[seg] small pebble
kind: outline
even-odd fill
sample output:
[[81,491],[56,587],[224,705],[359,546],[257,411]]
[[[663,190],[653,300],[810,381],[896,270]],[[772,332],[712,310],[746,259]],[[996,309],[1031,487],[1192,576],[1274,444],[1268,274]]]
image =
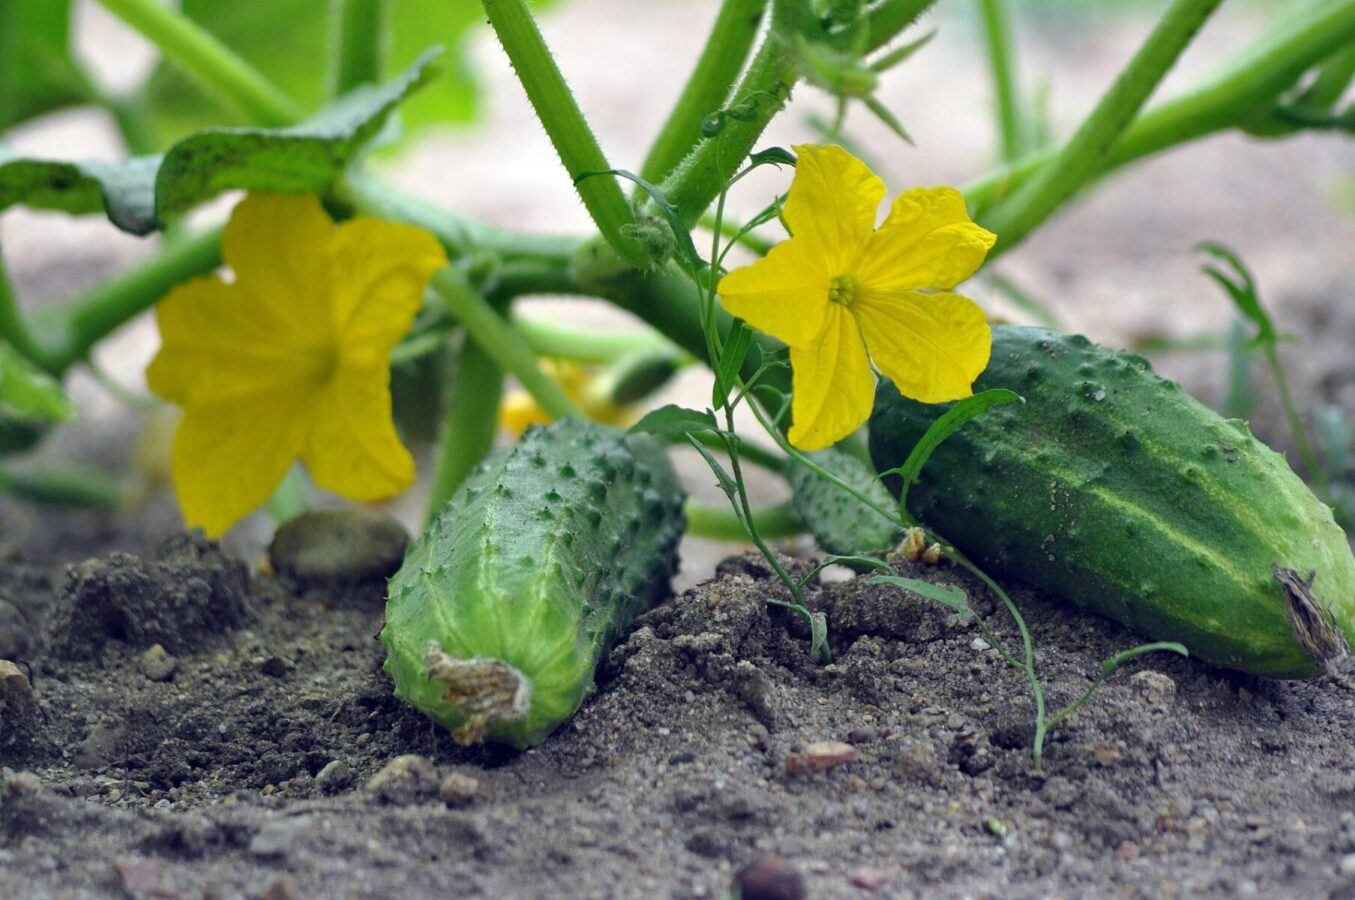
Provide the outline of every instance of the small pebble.
[[339,759],[327,763],[315,776],[316,785],[323,791],[328,793],[340,790],[348,786],[352,780],[352,769],[345,760]]
[[32,689],[28,677],[18,666],[6,659],[0,659],[0,702],[8,702],[12,700],[27,702],[32,696]]
[[983,652],[991,649],[991,645],[983,638],[974,638],[970,644],[970,648],[978,652]]
[[879,891],[887,882],[887,875],[877,867],[863,867],[857,869],[850,874],[848,880],[851,885],[872,893]]
[[852,744],[839,741],[823,741],[810,743],[803,751],[787,753],[785,766],[787,774],[822,771],[850,761],[855,758],[856,752]]
[[124,890],[133,897],[142,896],[158,889],[161,873],[160,865],[152,860],[137,856],[124,855],[116,858],[113,863],[113,868]]
[[448,807],[462,807],[470,805],[475,800],[479,790],[479,781],[471,776],[456,772],[452,772],[443,779],[439,788],[439,797]]
[[733,879],[732,885],[734,894],[740,900],[802,900],[807,896],[803,878],[797,867],[787,859],[774,855],[765,857],[738,870]]
[[153,645],[141,654],[138,659],[138,665],[143,675],[152,682],[166,682],[170,680],[177,669],[179,662],[177,658],[169,654],[162,645],[157,643]]
[[1151,705],[1160,706],[1170,705],[1174,700],[1176,692],[1176,684],[1174,680],[1165,674],[1151,670],[1136,672],[1129,680],[1130,687],[1140,695],[1144,701]]
[[1136,858],[1139,854],[1139,847],[1134,841],[1128,840],[1123,840],[1117,846],[1115,850],[1115,856],[1122,861],[1128,861]]
[[1343,857],[1339,863],[1338,870],[1341,875],[1347,877],[1355,877],[1355,853],[1351,853]]
[[433,763],[425,757],[415,754],[405,754],[394,758],[366,783],[365,790],[390,803],[403,804],[418,802],[436,795],[440,787],[440,781]]
[[285,873],[276,878],[262,894],[262,900],[296,900],[299,896],[295,880],[291,874]]

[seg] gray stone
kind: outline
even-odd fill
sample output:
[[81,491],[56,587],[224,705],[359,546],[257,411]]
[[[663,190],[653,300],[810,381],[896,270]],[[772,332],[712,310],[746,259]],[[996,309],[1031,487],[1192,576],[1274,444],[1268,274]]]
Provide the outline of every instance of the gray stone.
[[269,548],[269,559],[275,571],[305,582],[356,582],[390,577],[399,567],[409,540],[409,534],[398,521],[388,515],[366,507],[353,506],[337,509],[312,511],[289,521],[278,529]]
[[327,763],[316,775],[316,785],[323,791],[328,793],[340,790],[348,786],[351,782],[353,777],[351,768],[346,761],[339,759]]

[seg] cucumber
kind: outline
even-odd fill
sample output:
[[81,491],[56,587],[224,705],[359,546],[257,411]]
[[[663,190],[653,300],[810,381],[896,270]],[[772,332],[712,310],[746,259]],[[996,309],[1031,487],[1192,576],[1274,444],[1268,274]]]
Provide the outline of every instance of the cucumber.
[[[784,473],[792,494],[792,501],[795,511],[821,547],[830,554],[857,555],[892,549],[899,545],[902,535],[894,523],[814,471],[789,459],[785,465]],[[884,509],[892,509],[896,504],[875,473],[866,462],[842,450],[830,447],[807,455],[821,467],[840,478]]]
[[[1277,454],[1256,440],[1241,420],[1225,420],[1152,371],[1141,357],[1109,351],[1085,339],[1036,328],[996,327],[990,364],[974,389],[1008,387],[1028,402],[997,407],[964,426],[935,452],[908,498],[913,513],[993,574],[1021,580],[1117,620],[1150,639],[1179,641],[1210,663],[1271,677],[1307,677],[1336,667],[1355,631],[1355,556],[1333,516]],[[880,471],[898,465],[942,409],[909,401],[884,382],[871,421],[871,456]]]
[[595,667],[636,616],[667,593],[683,528],[682,492],[662,450],[651,439],[566,419],[544,428],[532,427],[517,445],[493,455],[472,472],[438,518],[410,548],[400,570],[390,579],[385,625],[379,637],[389,652],[385,665],[398,696],[450,730],[460,744],[492,739],[521,749],[538,744],[573,714],[593,688]]

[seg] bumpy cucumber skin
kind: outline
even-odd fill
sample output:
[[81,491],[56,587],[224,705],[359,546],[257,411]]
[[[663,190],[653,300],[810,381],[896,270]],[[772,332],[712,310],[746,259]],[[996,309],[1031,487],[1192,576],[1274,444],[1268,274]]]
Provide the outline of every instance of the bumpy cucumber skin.
[[[1312,592],[1351,641],[1355,641],[1355,561],[1343,530],[1280,455],[1259,443],[1240,420],[1225,420],[1152,371],[1145,359],[1099,347],[1083,338],[1035,328],[994,327],[992,361],[974,389],[1009,388],[1028,401],[994,408],[964,426],[935,452],[908,498],[913,513],[993,573],[1023,580],[1123,623],[1151,639],[1182,641],[1192,653],[1221,666],[1274,677],[1308,677],[1320,669],[1297,641],[1287,620],[1285,593],[1272,572],[1273,562],[1306,576],[1315,570]],[[887,383],[879,391],[871,424],[871,451],[879,470],[898,465],[941,409],[907,401]]]
[[570,718],[593,688],[595,666],[637,615],[662,598],[677,564],[677,545],[683,530],[683,493],[661,449],[646,437],[628,437],[599,425],[564,419],[547,427],[530,429],[518,444],[493,456],[474,470],[438,518],[409,550],[401,569],[390,579],[385,626],[379,636],[389,652],[385,666],[398,696],[449,729],[461,727],[465,717],[442,698],[446,685],[430,680],[424,658],[430,639],[453,657],[502,659],[531,680],[531,702],[525,718],[491,723],[484,737],[523,748],[539,744],[554,728]]
[[[792,492],[792,501],[797,514],[822,548],[831,554],[856,555],[891,549],[898,544],[901,534],[893,522],[876,512],[836,485],[790,459],[786,464],[785,475]],[[884,509],[894,509],[896,503],[869,465],[862,460],[835,447],[808,454],[823,469],[837,476]]]

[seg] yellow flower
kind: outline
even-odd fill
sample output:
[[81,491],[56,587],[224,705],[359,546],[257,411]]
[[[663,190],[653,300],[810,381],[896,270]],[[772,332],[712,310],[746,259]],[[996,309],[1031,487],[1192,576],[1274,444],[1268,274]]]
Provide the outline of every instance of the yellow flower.
[[222,239],[223,257],[235,272],[232,282],[213,275],[180,284],[156,309],[163,346],[146,371],[151,390],[185,409],[172,449],[173,480],[187,522],[215,537],[265,501],[299,457],[318,486],[358,500],[375,500],[398,492],[412,483],[415,466],[392,425],[388,353],[409,329],[430,276],[448,260],[434,237],[414,227],[359,217],[335,227],[314,196],[250,195],[234,209]]
[[[604,390],[599,390],[598,369],[565,360],[543,359],[540,366],[558,382],[567,396],[582,408],[592,421],[610,425],[628,426],[639,418],[633,407],[614,404]],[[499,409],[499,424],[514,438],[520,438],[529,426],[535,424],[546,425],[554,420],[527,391],[519,388],[506,395]]]
[[881,227],[875,228],[877,209],[886,192],[883,182],[860,161],[837,146],[796,146],[797,168],[782,214],[791,237],[754,264],[728,273],[717,286],[727,311],[788,345],[793,375],[791,444],[806,450],[821,449],[849,435],[868,418],[875,393],[871,363],[905,395],[931,404],[970,396],[973,382],[987,366],[992,339],[983,311],[969,299],[947,291],[976,271],[997,238],[970,220],[959,192],[947,187],[908,190],[898,197]]

